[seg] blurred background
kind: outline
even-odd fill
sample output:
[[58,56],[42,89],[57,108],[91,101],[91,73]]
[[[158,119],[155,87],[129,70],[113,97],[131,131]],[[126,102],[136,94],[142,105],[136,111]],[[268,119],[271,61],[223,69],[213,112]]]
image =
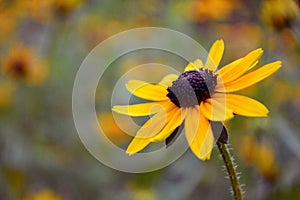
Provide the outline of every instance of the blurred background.
[[[72,115],[72,90],[74,79],[82,61],[97,44],[115,34],[132,28],[152,26],[164,27],[176,30],[191,36],[207,49],[217,39],[223,39],[225,43],[225,54],[222,60],[221,66],[243,56],[252,50],[261,47],[265,50],[259,65],[280,59],[284,66],[274,75],[262,82],[240,92],[264,103],[270,110],[270,116],[264,119],[236,117],[227,124],[230,134],[230,143],[240,172],[246,199],[300,199],[300,70],[300,40],[299,1],[289,0],[260,0],[247,1],[243,0],[141,1],[119,0],[0,0],[0,191],[0,199],[50,200],[75,199],[132,199],[136,200],[177,199],[231,199],[230,184],[223,169],[223,164],[215,147],[211,160],[204,162],[198,160],[188,151],[178,160],[168,167],[154,172],[141,174],[131,174],[120,172],[105,166],[90,155],[81,142],[76,131]],[[144,51],[142,55],[133,53],[113,63],[111,70],[107,70],[96,93],[96,104],[100,124],[111,141],[125,149],[132,138],[116,126],[112,116],[110,103],[111,93],[110,85],[135,66],[149,62],[170,63],[170,55],[159,52],[149,52],[147,57]],[[164,72],[154,72],[154,79],[159,80]],[[181,70],[186,63],[182,62]]]

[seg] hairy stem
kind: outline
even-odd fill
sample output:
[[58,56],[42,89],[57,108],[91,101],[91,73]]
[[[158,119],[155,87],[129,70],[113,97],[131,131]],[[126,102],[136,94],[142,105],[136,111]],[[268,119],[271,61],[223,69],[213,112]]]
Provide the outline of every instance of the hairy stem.
[[231,157],[230,152],[227,146],[227,144],[225,144],[218,140],[217,143],[218,148],[221,154],[227,170],[231,184],[235,200],[241,200],[243,199],[241,187],[239,182],[237,174],[235,168],[232,156]]

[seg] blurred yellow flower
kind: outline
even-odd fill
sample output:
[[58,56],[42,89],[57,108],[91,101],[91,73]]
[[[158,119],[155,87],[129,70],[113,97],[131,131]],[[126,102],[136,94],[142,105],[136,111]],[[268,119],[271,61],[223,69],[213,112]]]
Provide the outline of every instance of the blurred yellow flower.
[[66,15],[73,11],[73,10],[77,8],[82,4],[84,0],[53,0],[54,2],[54,9],[57,15],[65,16]]
[[47,189],[42,189],[44,190],[41,190],[37,192],[30,194],[26,195],[24,199],[25,200],[62,200],[62,198],[57,194],[51,190]]
[[[100,125],[103,132],[108,138],[109,140],[115,144],[119,145],[123,144],[127,142],[132,138],[124,132],[124,131],[119,128],[118,124],[116,124],[115,120],[111,112],[104,112],[99,114],[98,115],[98,120]],[[123,124],[128,124],[125,118],[120,116],[119,115],[118,120]]]
[[28,17],[36,21],[41,23],[45,23],[52,19],[53,17],[60,16],[65,16],[78,7],[82,4],[84,0],[62,0],[64,1],[58,0],[32,0],[28,1],[20,0],[18,2],[18,9],[20,13],[19,15],[23,17]]
[[267,64],[256,70],[251,70],[255,67],[263,53],[262,49],[256,49],[245,56],[217,70],[219,64],[222,58],[224,50],[224,44],[223,40],[217,40],[212,46],[205,64],[199,58],[194,62],[187,65],[183,73],[179,76],[175,74],[170,74],[166,76],[157,84],[152,84],[138,80],[132,80],[127,83],[126,87],[133,95],[153,102],[124,106],[114,106],[113,111],[126,115],[133,116],[152,116],[139,130],[127,149],[127,153],[131,155],[140,151],[152,142],[167,141],[173,138],[172,134],[183,122],[185,125],[185,135],[192,151],[199,159],[204,160],[210,159],[213,146],[214,138],[211,126],[210,121],[214,121],[223,122],[231,118],[235,115],[239,115],[251,117],[264,117],[268,115],[268,110],[264,105],[257,101],[247,97],[230,93],[249,87],[266,78],[277,71],[281,66],[281,62],[278,61]]
[[289,28],[299,15],[299,8],[297,3],[293,0],[263,0],[261,6],[261,18],[264,23],[268,26],[274,29],[279,30],[283,29],[284,28]]
[[43,23],[48,22],[51,17],[51,9],[53,4],[53,0],[29,0],[31,1],[18,0],[18,9],[20,12],[19,16],[20,15],[22,17],[28,17],[38,22]]
[[235,0],[195,0],[197,1],[192,1],[190,4],[190,9],[188,14],[191,19],[196,21],[203,22],[213,20],[223,20],[229,17],[234,9],[237,7],[237,1]]
[[143,199],[144,200],[156,200],[158,199],[154,192],[154,191],[149,188],[135,188],[133,192],[133,200],[139,200]]
[[265,143],[262,143],[258,146],[257,151],[257,155],[255,158],[254,162],[261,173],[266,177],[270,179],[274,179],[278,172],[278,170],[277,166],[275,162],[275,157],[273,149],[269,144]]
[[0,108],[4,108],[8,107],[12,104],[14,92],[15,88],[13,84],[11,82],[7,81],[0,81]]
[[[156,192],[153,188],[149,187],[148,183],[151,183],[152,182],[148,180],[150,179],[146,179],[143,177],[139,177],[137,178],[139,179],[135,180],[137,182],[129,181],[126,186],[131,195],[130,199],[135,200],[157,200],[158,198]],[[136,180],[143,180],[141,181],[143,182],[138,181]]]
[[33,51],[30,49],[23,46],[17,45],[11,48],[9,53],[7,57],[3,58],[2,64],[3,64],[2,68],[2,72],[6,75],[12,77],[17,80],[24,80],[31,84],[36,85],[41,84],[46,78],[48,74],[48,68],[44,60],[42,60],[35,55]]
[[275,161],[275,157],[274,152],[272,146],[265,142],[258,142],[254,137],[248,136],[244,136],[246,137],[243,137],[239,147],[240,149],[240,154],[242,158],[243,162],[250,166],[254,166],[258,172],[264,176],[265,177],[271,180],[275,178],[277,178],[276,177],[278,173],[278,168]]

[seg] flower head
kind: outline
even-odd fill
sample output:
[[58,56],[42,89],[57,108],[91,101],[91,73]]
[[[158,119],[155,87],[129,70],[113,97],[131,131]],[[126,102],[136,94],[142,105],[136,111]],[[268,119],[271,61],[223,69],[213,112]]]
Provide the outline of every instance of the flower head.
[[299,15],[299,8],[295,0],[288,0],[284,1],[280,0],[264,0],[263,2],[262,0],[261,11],[261,17],[263,21],[264,22],[269,26],[277,30],[281,30],[284,28],[289,28],[294,21],[296,21],[296,20]]
[[172,137],[172,134],[183,122],[185,126],[185,135],[192,151],[199,159],[203,160],[210,159],[211,152],[213,147],[214,137],[210,122],[213,121],[223,122],[231,118],[235,115],[240,115],[252,117],[264,117],[268,115],[268,110],[264,105],[257,101],[248,97],[229,93],[243,89],[252,85],[266,78],[278,70],[281,66],[281,62],[278,61],[267,64],[256,70],[252,70],[256,65],[263,52],[261,48],[251,52],[244,57],[237,60],[229,64],[218,70],[217,68],[223,55],[224,49],[224,42],[218,39],[212,46],[205,64],[199,59],[187,65],[184,71],[181,75],[171,74],[167,75],[157,84],[152,84],[137,80],[130,80],[126,86],[129,91],[136,96],[153,102],[124,106],[114,106],[113,111],[123,114],[133,116],[146,116],[153,115],[139,130],[127,149],[127,153],[130,155],[140,151],[152,142],[158,142]]
[[3,73],[18,80],[24,80],[30,83],[35,85],[39,84],[45,80],[47,76],[48,72],[48,68],[44,61],[39,58],[35,55],[33,51],[23,46],[16,46],[12,47],[8,55],[3,60],[3,65],[2,69]]

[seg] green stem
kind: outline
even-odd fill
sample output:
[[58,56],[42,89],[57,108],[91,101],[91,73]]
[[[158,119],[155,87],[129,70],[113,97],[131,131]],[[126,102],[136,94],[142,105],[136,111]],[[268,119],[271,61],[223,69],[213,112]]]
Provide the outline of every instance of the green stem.
[[235,199],[236,200],[241,200],[243,199],[241,187],[239,182],[237,174],[235,168],[233,160],[228,148],[227,145],[219,141],[217,141],[217,145],[220,152],[224,161],[226,167],[230,180],[234,195]]

